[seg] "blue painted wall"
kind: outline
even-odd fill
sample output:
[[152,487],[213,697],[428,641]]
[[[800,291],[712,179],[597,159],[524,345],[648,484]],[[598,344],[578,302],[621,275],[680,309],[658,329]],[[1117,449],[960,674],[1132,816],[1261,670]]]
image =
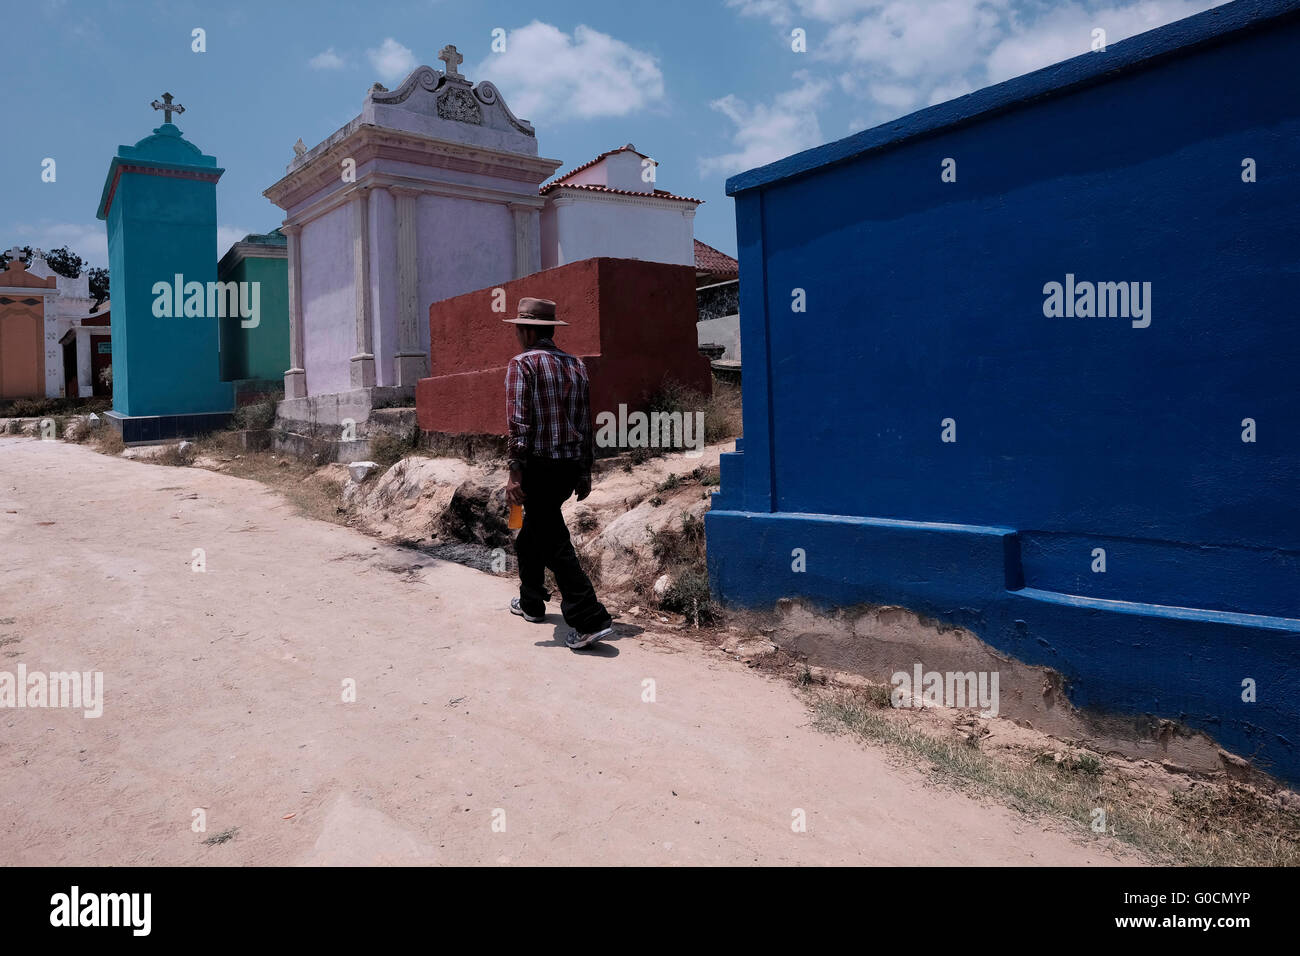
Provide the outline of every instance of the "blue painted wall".
[[172,283],[179,272],[187,283],[216,281],[216,180],[222,172],[215,160],[184,139],[176,126],[167,122],[134,146],[121,146],[111,162],[97,215],[107,226],[112,295],[114,410],[124,416],[162,416],[229,412],[233,407],[233,388],[221,381],[217,318],[213,317],[158,317],[153,314],[155,282]]
[[[724,457],[722,489],[707,520],[711,576],[722,600],[752,606],[799,594],[826,604],[900,603],[971,628],[991,644],[1067,674],[1075,703],[1184,719],[1293,780],[1300,777],[1300,325],[1300,103],[1294,77],[1300,57],[1300,3],[1241,1],[742,175],[727,183],[737,200],[745,386],[743,453]],[[1131,318],[1045,317],[1044,285],[1076,281],[1151,283],[1150,325],[1136,329]],[[1242,679],[1259,682],[1259,702],[1241,702]],[[795,547],[807,550],[807,572],[790,570]],[[1245,158],[1256,160],[1257,182],[1242,181]],[[954,420],[956,442],[941,441],[943,419]],[[806,312],[791,311],[795,289],[805,292]],[[1256,441],[1242,442],[1245,418],[1255,421]],[[940,178],[947,158],[955,160],[956,182]],[[1105,550],[1106,572],[1092,571],[1097,548]]]

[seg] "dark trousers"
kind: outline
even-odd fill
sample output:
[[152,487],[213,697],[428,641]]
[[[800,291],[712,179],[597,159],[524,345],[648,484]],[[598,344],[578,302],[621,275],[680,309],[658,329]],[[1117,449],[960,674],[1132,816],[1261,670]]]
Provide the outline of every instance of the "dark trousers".
[[561,611],[565,622],[580,633],[593,633],[611,625],[610,615],[598,599],[589,579],[581,567],[561,512],[561,505],[573,494],[579,474],[579,465],[576,461],[530,457],[524,467],[521,482],[525,497],[523,523],[515,542],[520,578],[520,607],[529,614],[540,615],[545,613],[545,602],[551,597],[545,586],[545,568],[551,569],[561,594]]

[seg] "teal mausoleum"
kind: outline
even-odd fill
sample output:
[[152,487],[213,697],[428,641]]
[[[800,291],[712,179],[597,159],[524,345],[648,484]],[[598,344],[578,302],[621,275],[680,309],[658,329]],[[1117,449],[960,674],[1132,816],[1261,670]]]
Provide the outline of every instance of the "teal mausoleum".
[[218,264],[218,281],[256,283],[259,291],[259,317],[254,325],[235,314],[220,318],[220,366],[222,379],[236,384],[238,393],[282,389],[284,371],[290,367],[288,301],[287,239],[278,228],[266,234],[250,234],[230,247]]
[[[112,315],[114,408],[106,417],[128,443],[157,441],[194,435],[226,424],[233,409],[233,387],[221,377],[218,322],[207,290],[217,277],[216,184],[223,172],[216,160],[182,137],[170,113],[184,111],[167,96],[154,108],[165,110],[165,123],[133,146],[121,145],[110,164],[96,217],[106,222],[113,301]],[[162,292],[164,285],[178,291],[174,296]]]

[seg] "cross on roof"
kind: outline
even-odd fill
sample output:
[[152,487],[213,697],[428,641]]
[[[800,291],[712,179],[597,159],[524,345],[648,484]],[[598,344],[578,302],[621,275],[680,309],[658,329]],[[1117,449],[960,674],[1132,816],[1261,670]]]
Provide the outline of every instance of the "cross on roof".
[[17,262],[21,260],[22,254],[22,248],[15,246],[6,252],[11,261]]
[[447,76],[461,76],[457,67],[463,62],[464,57],[459,53],[454,45],[447,45],[441,51],[438,58],[444,61],[446,65],[445,72]]
[[152,102],[152,108],[156,110],[164,110],[165,123],[171,123],[172,113],[182,114],[186,109],[180,104],[173,104],[173,95],[165,92],[162,96],[162,102],[156,100]]

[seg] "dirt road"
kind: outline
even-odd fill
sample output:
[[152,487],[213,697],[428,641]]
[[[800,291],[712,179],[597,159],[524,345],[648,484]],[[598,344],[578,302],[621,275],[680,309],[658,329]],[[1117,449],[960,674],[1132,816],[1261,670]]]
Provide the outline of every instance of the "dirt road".
[[[209,472],[109,458],[73,444],[0,437],[0,672],[98,671],[103,673],[103,715],[88,719],[79,708],[0,709],[0,864],[1071,864],[1116,862],[1107,848],[935,786],[854,741],[817,732],[789,687],[679,638],[629,630],[592,654],[565,649],[557,605],[546,625],[533,625],[506,613],[512,582],[387,546],[347,529],[297,516],[280,497],[258,484]],[[797,810],[807,818],[806,833],[791,830]],[[196,809],[205,815],[205,832],[192,829]],[[355,681],[355,702],[344,702],[347,681]]]

